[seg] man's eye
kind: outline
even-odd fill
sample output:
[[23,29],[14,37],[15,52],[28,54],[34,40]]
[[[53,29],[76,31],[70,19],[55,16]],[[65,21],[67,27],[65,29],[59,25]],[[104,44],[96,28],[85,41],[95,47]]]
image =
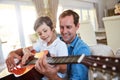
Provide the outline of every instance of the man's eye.
[[61,26],[59,27],[62,29],[65,27]]
[[67,29],[70,29],[71,27],[72,26],[67,26]]

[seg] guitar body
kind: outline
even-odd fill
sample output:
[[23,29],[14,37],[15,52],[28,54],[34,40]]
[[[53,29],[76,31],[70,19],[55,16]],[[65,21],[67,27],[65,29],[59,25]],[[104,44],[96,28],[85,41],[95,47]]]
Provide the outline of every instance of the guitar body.
[[[25,68],[18,68],[14,70],[13,68],[13,71],[10,72],[13,73],[9,75],[2,78],[0,78],[0,80],[41,80],[44,75],[40,74],[37,70],[36,72],[36,69],[35,69],[33,64],[30,65],[26,65]],[[49,54],[47,50],[43,51],[41,51],[41,52],[36,54],[34,57],[40,58],[39,57],[43,56],[43,54],[48,54],[49,57]],[[30,58],[28,62],[32,60],[34,58]],[[19,75],[21,76],[17,77],[13,74]],[[27,62],[25,63],[27,64]]]
[[0,80],[42,80],[40,79],[44,76],[38,72],[33,68],[33,69],[30,70],[30,71],[23,75],[18,77],[15,77],[14,74],[9,75],[2,78]]
[[17,78],[12,74],[9,75],[2,78],[0,78],[0,80],[17,80]]

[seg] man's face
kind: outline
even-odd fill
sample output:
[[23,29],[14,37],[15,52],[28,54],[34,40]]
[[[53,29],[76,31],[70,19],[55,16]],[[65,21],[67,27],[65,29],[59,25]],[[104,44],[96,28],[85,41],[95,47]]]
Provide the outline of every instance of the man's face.
[[74,39],[76,35],[76,32],[79,27],[79,23],[77,26],[75,26],[73,16],[71,15],[72,16],[67,16],[63,18],[60,18],[59,22],[60,20],[60,31],[62,38],[63,39],[65,43],[70,44]]

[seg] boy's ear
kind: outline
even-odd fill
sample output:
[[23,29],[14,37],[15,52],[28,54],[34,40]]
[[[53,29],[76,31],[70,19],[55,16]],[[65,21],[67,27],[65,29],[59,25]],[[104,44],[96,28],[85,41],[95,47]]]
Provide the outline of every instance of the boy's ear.
[[51,30],[54,32],[55,31],[55,27]]

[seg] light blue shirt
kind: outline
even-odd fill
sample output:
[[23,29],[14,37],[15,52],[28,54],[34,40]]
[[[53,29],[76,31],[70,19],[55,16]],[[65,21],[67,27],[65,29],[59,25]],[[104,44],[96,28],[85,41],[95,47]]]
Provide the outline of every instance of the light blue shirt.
[[[86,65],[80,64],[68,64],[67,68],[68,66],[67,71],[68,69],[68,77],[69,79],[67,80],[88,80],[88,67],[84,66]],[[90,53],[91,53],[89,48],[87,44],[85,44],[77,35],[76,37],[71,44],[68,45],[68,55],[82,55],[80,54],[90,55]]]

